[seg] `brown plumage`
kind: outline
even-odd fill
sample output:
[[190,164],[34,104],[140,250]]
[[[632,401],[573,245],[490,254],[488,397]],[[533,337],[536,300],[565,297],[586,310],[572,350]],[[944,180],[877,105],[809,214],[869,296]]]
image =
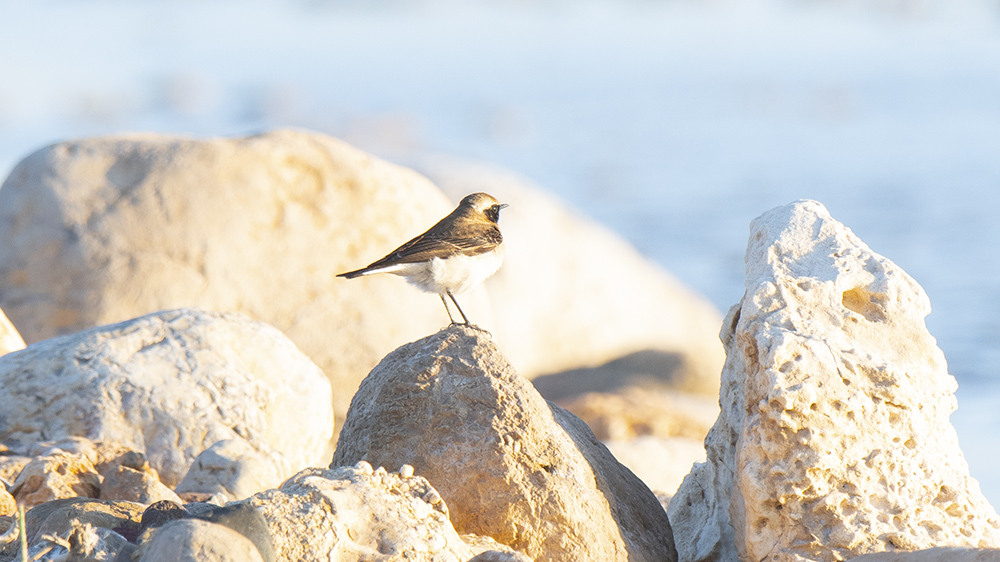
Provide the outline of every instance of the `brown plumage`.
[[439,294],[453,323],[455,323],[444,297],[448,295],[468,325],[468,321],[454,297],[454,293],[460,293],[485,280],[500,267],[504,251],[503,238],[498,226],[499,211],[508,205],[498,203],[496,199],[486,193],[475,193],[465,197],[454,211],[423,233],[400,246],[384,257],[363,268],[337,275],[350,279],[376,273],[391,273],[406,277],[408,281],[425,291]]

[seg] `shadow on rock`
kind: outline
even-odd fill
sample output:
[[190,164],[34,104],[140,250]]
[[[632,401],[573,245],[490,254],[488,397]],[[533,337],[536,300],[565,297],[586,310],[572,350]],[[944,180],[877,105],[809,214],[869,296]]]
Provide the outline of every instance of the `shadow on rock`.
[[595,367],[574,369],[540,376],[531,381],[542,396],[548,400],[558,401],[587,392],[615,392],[631,387],[652,389],[687,390],[686,371],[683,358],[680,354],[651,349],[634,352]]

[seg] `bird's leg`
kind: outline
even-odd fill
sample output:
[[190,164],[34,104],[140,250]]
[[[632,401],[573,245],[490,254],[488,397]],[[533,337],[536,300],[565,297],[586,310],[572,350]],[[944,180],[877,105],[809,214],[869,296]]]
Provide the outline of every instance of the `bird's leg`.
[[[445,306],[447,314],[448,314],[450,322],[452,325],[456,324],[452,316],[449,308],[445,299],[444,294],[439,294],[440,297],[444,306]],[[450,297],[450,292],[449,295]],[[463,316],[464,318],[464,313]]]
[[[450,291],[446,291],[447,295],[449,296],[464,320],[464,325],[470,325],[470,324],[467,318],[457,302],[457,301],[453,295]],[[443,301],[443,296],[442,299]]]

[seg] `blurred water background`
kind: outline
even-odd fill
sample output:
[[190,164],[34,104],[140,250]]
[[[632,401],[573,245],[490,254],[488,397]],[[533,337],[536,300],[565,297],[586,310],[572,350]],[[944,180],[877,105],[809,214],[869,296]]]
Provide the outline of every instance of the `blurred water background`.
[[934,310],[927,320],[960,384],[959,409],[952,417],[972,471],[995,506],[1000,504],[1000,335],[1000,221],[995,218],[1000,197],[1000,0],[516,0],[372,2],[225,0],[62,1],[0,0],[0,175],[36,148],[67,138],[130,131],[153,131],[191,135],[242,135],[284,125],[323,131],[399,163],[435,153],[479,159],[511,168],[621,233],[645,253],[725,310],[741,298],[748,222],[765,210],[801,198],[818,199],[874,249],[906,269],[928,291]]

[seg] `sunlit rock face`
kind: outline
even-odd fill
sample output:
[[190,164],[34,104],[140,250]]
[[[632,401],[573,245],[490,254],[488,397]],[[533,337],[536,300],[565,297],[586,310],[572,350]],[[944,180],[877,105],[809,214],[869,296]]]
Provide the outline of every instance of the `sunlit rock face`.
[[721,334],[727,354],[720,391],[721,414],[706,440],[708,462],[695,467],[668,506],[680,560],[838,560],[872,552],[925,549],[934,546],[995,546],[1000,544],[997,515],[971,477],[949,417],[956,408],[956,380],[948,374],[945,358],[923,323],[931,304],[921,287],[893,262],[877,254],[815,201],[799,201],[767,212],[753,221],[746,257],[746,294],[728,315]]

